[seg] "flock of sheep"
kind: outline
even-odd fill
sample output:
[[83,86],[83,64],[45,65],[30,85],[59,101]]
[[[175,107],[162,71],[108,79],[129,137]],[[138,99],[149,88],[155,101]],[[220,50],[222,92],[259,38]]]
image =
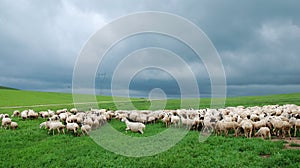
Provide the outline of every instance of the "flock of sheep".
[[[29,119],[36,119],[40,117],[46,120],[39,125],[41,129],[45,128],[54,135],[54,131],[65,133],[65,130],[78,134],[79,129],[83,135],[88,135],[93,130],[98,128],[113,118],[120,120],[126,124],[126,132],[129,130],[143,134],[147,124],[151,124],[160,121],[167,127],[181,128],[191,130],[202,130],[202,132],[214,131],[216,135],[223,135],[227,136],[231,129],[235,136],[243,135],[250,139],[253,135],[271,139],[271,134],[283,137],[284,139],[287,134],[291,140],[291,129],[295,130],[293,136],[297,136],[297,132],[300,128],[300,106],[291,104],[281,106],[277,105],[272,105],[248,107],[239,106],[237,107],[228,107],[220,109],[205,109],[195,110],[191,109],[187,110],[183,109],[175,110],[158,110],[154,111],[146,110],[126,110],[108,111],[105,109],[93,109],[83,112],[73,108],[69,110],[65,109],[54,111],[50,110],[46,111],[36,112],[30,109],[21,112],[17,110],[13,112],[12,117],[20,117],[24,120]],[[18,123],[12,121],[8,114],[0,114],[0,119],[2,119],[2,127],[7,128],[15,129],[18,127]]]

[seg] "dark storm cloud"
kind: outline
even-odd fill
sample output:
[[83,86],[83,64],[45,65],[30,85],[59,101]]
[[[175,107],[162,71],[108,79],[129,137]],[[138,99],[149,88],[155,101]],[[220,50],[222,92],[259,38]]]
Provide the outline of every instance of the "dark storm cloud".
[[[81,48],[91,35],[102,26],[111,21],[127,14],[147,10],[170,12],[185,17],[197,25],[205,32],[217,49],[222,59],[227,79],[228,95],[247,95],[281,93],[300,91],[300,68],[298,64],[300,60],[300,22],[299,17],[300,1],[240,1],[236,0],[226,1],[201,1],[195,0],[187,1],[171,0],[166,3],[159,0],[148,0],[118,1],[108,0],[96,1],[88,0],[83,3],[79,0],[75,1],[20,1],[16,2],[3,0],[0,4],[0,85],[6,85],[23,89],[47,90],[56,91],[69,91],[72,80],[73,67]],[[101,87],[109,93],[111,77],[114,69],[122,58],[136,50],[145,47],[160,47],[168,49],[183,57],[196,75],[201,92],[210,95],[210,84],[209,77],[202,62],[196,58],[190,49],[174,39],[169,39],[161,36],[143,35],[130,39],[125,39],[123,43],[117,44],[107,56],[99,70],[99,74],[105,73],[105,80],[97,79],[102,82]],[[148,95],[148,91],[161,85],[164,91],[170,95],[176,95],[178,91],[173,79],[169,78],[162,80],[163,73],[151,76],[152,71],[146,71],[133,80],[130,88],[135,96]],[[148,81],[141,77],[147,76],[153,78]],[[123,85],[124,90],[129,88]]]

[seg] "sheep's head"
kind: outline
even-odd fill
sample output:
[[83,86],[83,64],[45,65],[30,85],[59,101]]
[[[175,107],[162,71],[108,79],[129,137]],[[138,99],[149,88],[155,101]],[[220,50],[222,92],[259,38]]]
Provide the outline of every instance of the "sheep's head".
[[120,120],[123,122],[126,122],[127,119],[124,117]]

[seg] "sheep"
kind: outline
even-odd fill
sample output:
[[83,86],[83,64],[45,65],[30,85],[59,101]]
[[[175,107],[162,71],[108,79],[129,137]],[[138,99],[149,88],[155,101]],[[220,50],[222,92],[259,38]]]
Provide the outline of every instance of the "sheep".
[[224,131],[225,132],[225,136],[228,136],[228,131],[232,129],[234,130],[234,133],[237,138],[237,133],[239,126],[240,125],[236,122],[229,122],[222,120],[223,121],[218,121],[216,124],[216,126],[217,132],[218,130],[220,134],[220,131]]
[[77,133],[78,128],[79,130],[79,125],[76,123],[67,123],[66,127],[67,131],[74,131],[72,132]]
[[244,133],[247,138],[251,138],[253,127],[252,122],[251,124],[251,120],[247,119],[245,120],[243,120],[240,124],[242,128],[244,131]]
[[289,135],[290,139],[291,139],[290,129],[292,126],[289,122],[285,121],[280,120],[282,119],[270,118],[270,122],[271,122],[274,128],[273,129],[273,133],[276,133],[277,130],[277,136],[279,136],[279,132],[281,129],[282,133],[282,137],[285,138],[286,131]]
[[17,122],[11,122],[10,127],[10,128],[14,130],[18,128],[18,126]]
[[171,115],[171,124],[175,124],[174,125],[176,128],[178,126],[180,129],[180,117],[179,116]]
[[292,126],[293,128],[294,126],[294,138],[296,135],[298,127],[299,129],[300,127],[300,119],[296,119],[295,117],[291,117],[289,122]]
[[21,112],[21,116],[23,120],[27,119],[28,115],[28,110],[25,110]]
[[12,121],[10,118],[3,118],[2,121],[2,127],[6,127],[4,128],[7,129],[8,125],[9,127]]
[[54,115],[48,119],[52,120],[50,121],[56,121],[60,120],[59,116],[55,114],[56,115]]
[[60,133],[60,128],[65,135],[64,129],[65,127],[65,125],[64,125],[59,121],[50,121],[47,123],[49,127],[48,132],[49,135],[51,130],[53,131],[53,136],[54,134],[54,130],[57,130],[59,135]]
[[71,108],[73,109],[70,109],[70,112],[74,114],[75,114],[79,111],[75,108]]
[[262,127],[258,130],[259,131],[255,133],[256,138],[257,136],[261,136],[262,138],[263,139],[267,138],[268,136],[270,141],[271,139],[270,129],[267,127]]
[[60,109],[56,111],[56,114],[59,115],[61,113],[67,112],[67,109]]
[[15,110],[12,115],[11,117],[19,117],[20,115],[20,111],[19,110]]
[[166,127],[170,127],[169,126],[171,123],[171,117],[170,119],[169,114],[165,114],[163,118],[162,119],[163,123],[167,124],[166,125]]
[[40,125],[40,129],[42,129],[44,127],[47,129],[49,129],[49,122],[52,122],[50,121],[44,121],[46,122],[42,122]]
[[260,129],[262,127],[266,127],[267,123],[267,120],[266,119],[262,119],[262,120],[254,122],[252,122],[253,126],[253,130],[255,133],[256,128],[257,130]]
[[125,122],[126,126],[126,134],[128,130],[131,130],[133,132],[140,132],[141,134],[145,133],[142,131],[145,129],[145,125],[143,123],[135,122],[129,122],[127,118],[122,118],[121,121],[124,122]]
[[38,119],[38,113],[34,112],[33,110],[29,109],[28,112],[28,117],[31,119]]
[[89,135],[89,134],[91,130],[91,126],[89,125],[82,125],[81,128],[82,134],[85,135],[85,134],[88,135]]
[[45,119],[46,118],[50,117],[49,116],[49,112],[45,111],[41,111],[40,113],[39,111],[40,116]]
[[98,120],[94,120],[91,126],[93,130],[94,129],[95,131],[95,129],[99,128],[100,124],[100,122]]

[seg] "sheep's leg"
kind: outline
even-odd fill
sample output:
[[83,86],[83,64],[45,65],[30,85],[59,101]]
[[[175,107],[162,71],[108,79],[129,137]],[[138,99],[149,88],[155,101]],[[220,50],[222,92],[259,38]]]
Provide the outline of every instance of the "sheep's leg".
[[291,141],[291,135],[290,130],[289,128],[288,133],[290,139]]
[[294,131],[294,137],[296,137],[297,128],[295,124]]
[[269,131],[268,134],[269,140],[271,140],[271,135]]
[[250,129],[250,134],[249,132],[250,139],[252,135],[252,129]]
[[58,136],[60,133],[60,132],[59,128],[57,128]]

